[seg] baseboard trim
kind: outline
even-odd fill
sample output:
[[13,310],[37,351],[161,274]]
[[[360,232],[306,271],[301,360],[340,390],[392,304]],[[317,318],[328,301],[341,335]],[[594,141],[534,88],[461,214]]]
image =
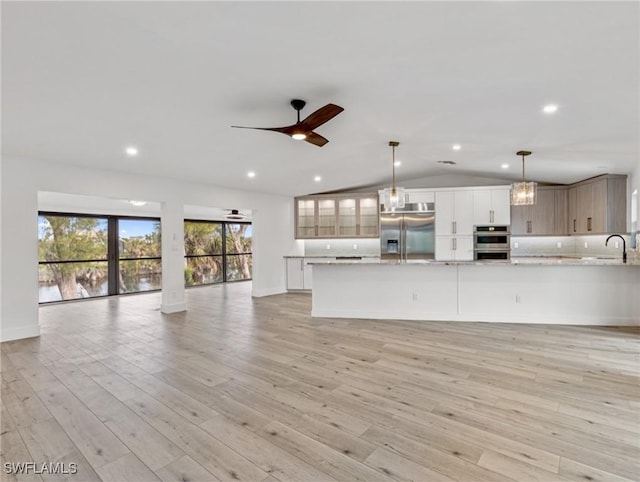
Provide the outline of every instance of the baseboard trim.
[[182,302],[184,303],[166,304],[161,304],[161,306],[160,310],[162,313],[169,314],[175,313],[182,312],[187,310],[186,303]]
[[38,324],[28,326],[10,329],[1,328],[0,333],[0,342],[16,340],[35,337],[40,336],[41,332],[40,325]]
[[252,292],[252,297],[261,297],[275,295],[279,294],[283,294],[287,292],[286,289],[280,288],[267,288],[265,289],[253,289]]

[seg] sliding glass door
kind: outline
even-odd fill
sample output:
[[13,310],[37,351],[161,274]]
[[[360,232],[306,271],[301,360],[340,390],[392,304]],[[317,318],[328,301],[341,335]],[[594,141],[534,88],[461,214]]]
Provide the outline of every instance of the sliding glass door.
[[39,281],[39,303],[45,303],[161,289],[161,244],[159,219],[41,212],[38,217]]

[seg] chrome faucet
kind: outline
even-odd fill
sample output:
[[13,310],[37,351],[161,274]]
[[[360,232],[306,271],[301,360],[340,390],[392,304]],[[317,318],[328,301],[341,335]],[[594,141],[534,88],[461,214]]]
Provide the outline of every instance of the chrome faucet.
[[613,234],[608,237],[605,242],[605,246],[607,246],[609,240],[614,237],[618,237],[622,240],[623,244],[623,263],[624,263],[628,262],[627,261],[626,242],[624,238],[624,237],[619,234]]

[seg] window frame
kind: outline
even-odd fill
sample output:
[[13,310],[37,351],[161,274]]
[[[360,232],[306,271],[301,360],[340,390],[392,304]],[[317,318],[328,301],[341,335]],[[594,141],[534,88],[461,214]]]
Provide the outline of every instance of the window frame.
[[[192,223],[217,224],[221,225],[221,239],[222,249],[220,254],[187,255],[185,251],[185,261],[190,258],[209,257],[222,257],[222,281],[206,283],[202,283],[188,286],[185,282],[185,289],[229,283],[252,281],[253,277],[246,279],[228,280],[227,273],[228,264],[227,259],[228,256],[233,256],[246,255],[253,256],[252,250],[248,252],[230,253],[227,252],[226,242],[227,232],[227,225],[236,224],[252,225],[252,222],[248,221],[231,221],[196,219],[189,219],[185,218],[184,223]],[[253,246],[253,235],[252,237],[252,248]]]
[[131,295],[161,291],[161,288],[150,290],[120,293],[119,278],[120,261],[157,260],[162,260],[162,251],[160,248],[160,256],[137,258],[120,258],[119,238],[119,220],[129,220],[154,221],[161,222],[161,218],[150,216],[139,216],[83,213],[48,211],[38,211],[37,217],[46,216],[106,219],[107,223],[107,253],[105,259],[88,259],[53,261],[42,261],[38,258],[38,267],[42,265],[59,264],[83,263],[90,262],[107,262],[107,295],[92,296],[88,298],[78,298],[65,300],[39,301],[39,305],[47,305],[52,303],[71,302],[104,298],[111,296],[118,296]]

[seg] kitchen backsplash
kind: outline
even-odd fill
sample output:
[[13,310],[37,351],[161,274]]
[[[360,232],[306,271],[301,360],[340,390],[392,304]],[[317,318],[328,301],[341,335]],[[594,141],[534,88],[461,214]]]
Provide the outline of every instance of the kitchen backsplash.
[[315,240],[304,240],[304,256],[380,256],[380,242],[378,238],[369,239],[357,238],[352,239],[337,239]]
[[[550,256],[561,256],[580,257],[599,256],[616,257],[622,255],[622,248],[620,238],[614,238],[610,241],[609,246],[605,247],[605,241],[608,235],[587,235],[579,236],[511,236],[511,257]],[[357,239],[300,240],[303,245],[301,255],[308,256],[380,256],[380,248],[379,239]],[[630,235],[623,235],[627,244],[628,257],[640,256],[640,249],[634,250],[630,249]],[[616,242],[620,243],[618,248],[614,247]],[[640,232],[636,236],[640,237]]]
[[[616,257],[622,255],[622,241],[618,238],[612,238],[608,246],[604,246],[608,235],[586,235],[583,236],[511,236],[511,257],[546,256],[557,256],[584,257],[599,256]],[[630,243],[630,236],[625,234],[624,236],[627,246],[627,251],[629,251]],[[616,243],[619,243],[619,247],[615,247]]]

